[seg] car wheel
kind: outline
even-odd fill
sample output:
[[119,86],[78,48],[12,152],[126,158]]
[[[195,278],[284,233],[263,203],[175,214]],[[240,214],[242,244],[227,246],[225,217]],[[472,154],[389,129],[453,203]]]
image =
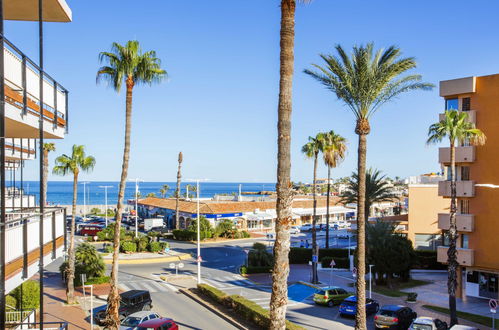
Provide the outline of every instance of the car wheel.
[[334,302],[335,301],[331,300],[327,302],[327,306],[329,307],[333,307],[334,306]]

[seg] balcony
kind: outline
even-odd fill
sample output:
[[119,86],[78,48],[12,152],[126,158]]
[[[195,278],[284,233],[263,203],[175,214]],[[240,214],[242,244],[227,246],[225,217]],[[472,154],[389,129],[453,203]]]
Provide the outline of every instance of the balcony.
[[[475,186],[474,181],[456,181],[456,197],[474,197],[475,193]],[[451,197],[451,181],[440,181],[438,184],[438,195],[444,197]]]
[[472,93],[476,92],[476,77],[466,77],[468,78],[463,78],[444,81],[440,81],[440,96],[443,97],[454,95]]
[[[455,148],[455,163],[470,163],[475,161],[475,146],[460,146]],[[443,164],[450,164],[450,147],[443,147],[439,149],[439,162]]]
[[[466,266],[473,266],[474,262],[474,251],[473,249],[469,249],[457,248],[457,260],[459,265]],[[437,261],[441,263],[447,263],[448,259],[447,253],[448,249],[448,247],[443,246],[439,246],[437,249]]]
[[[10,138],[39,138],[39,133],[40,103],[39,100],[40,93],[39,78],[40,70],[38,66],[11,43],[5,39],[5,46],[4,50],[5,62],[5,108],[6,136]],[[46,138],[53,139],[58,139],[63,138],[67,130],[67,99],[68,91],[47,74],[43,73],[43,112],[42,117],[44,121],[44,134]]]
[[[474,124],[476,124],[476,111],[474,110],[468,110],[470,111],[465,111],[468,115],[468,121]],[[445,119],[445,115],[444,113],[440,113],[439,116],[439,121],[443,121]]]
[[[457,230],[461,232],[472,232],[474,229],[474,215],[470,214],[457,214],[456,217]],[[444,230],[448,230],[450,227],[450,214],[446,213],[438,213],[438,228]]]
[[35,159],[36,153],[36,149],[35,151],[36,145],[35,140],[27,139],[16,139],[12,138],[10,139],[6,139],[5,143],[6,153],[6,160],[8,161],[27,160],[31,160]]

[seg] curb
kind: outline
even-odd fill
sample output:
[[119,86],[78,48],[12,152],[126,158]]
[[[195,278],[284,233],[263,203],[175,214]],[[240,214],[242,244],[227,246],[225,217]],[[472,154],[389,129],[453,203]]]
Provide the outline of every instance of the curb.
[[321,289],[321,287],[317,285],[307,282],[303,281],[299,281],[295,283],[300,284],[308,286],[315,289]]
[[244,329],[242,330],[249,329],[235,320],[231,318],[224,313],[223,313],[216,308],[215,308],[201,299],[200,299],[187,290],[183,289],[179,289],[179,293],[180,292],[186,296],[209,310],[229,323],[234,326],[238,329]]
[[[191,255],[186,253],[177,256],[159,257],[155,258],[137,259],[121,259],[117,262],[120,264],[143,264],[156,263],[171,262],[191,259]],[[107,264],[112,264],[112,258],[108,259],[104,259],[104,263]]]

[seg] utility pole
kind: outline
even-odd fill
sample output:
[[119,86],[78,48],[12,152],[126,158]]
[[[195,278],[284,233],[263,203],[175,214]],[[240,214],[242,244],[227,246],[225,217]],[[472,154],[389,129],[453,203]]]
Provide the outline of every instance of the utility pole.
[[101,188],[105,189],[105,218],[106,228],[108,225],[108,217],[107,213],[108,208],[107,197],[107,190],[108,188],[112,188],[114,186],[98,186]]
[[200,200],[199,202],[200,195],[199,180],[197,180],[197,283],[201,285],[201,263],[200,242],[200,220],[201,222],[200,215]]

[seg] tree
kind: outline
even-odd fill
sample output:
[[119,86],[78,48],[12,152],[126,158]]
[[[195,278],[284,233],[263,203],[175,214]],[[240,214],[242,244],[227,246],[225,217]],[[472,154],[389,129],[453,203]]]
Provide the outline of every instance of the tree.
[[43,173],[44,171],[43,179],[43,183],[44,199],[43,199],[47,205],[47,195],[48,179],[49,163],[48,165],[49,159],[48,161],[49,152],[55,151],[56,150],[55,145],[54,143],[44,143],[43,146]]
[[[213,228],[209,220],[207,219],[203,216],[201,216],[200,227],[200,239],[203,240],[208,238],[212,238],[214,233],[213,232]],[[193,232],[197,234],[197,219],[192,219],[192,220],[188,228],[188,230]]]
[[68,280],[66,293],[67,297],[67,303],[72,304],[75,302],[74,297],[74,286],[73,282],[75,274],[75,243],[74,239],[76,211],[77,195],[78,178],[80,171],[87,172],[91,172],[95,166],[95,158],[91,156],[87,156],[83,145],[73,145],[71,156],[64,154],[56,158],[53,170],[53,174],[65,176],[69,174],[73,174],[73,190],[72,213],[70,232],[70,240],[68,252],[68,261],[69,265],[67,275]]
[[294,67],[294,34],[296,0],[281,0],[280,41],[280,73],[279,88],[277,138],[278,151],[276,192],[277,196],[276,205],[277,218],[275,226],[276,238],[274,246],[274,255],[275,261],[272,274],[272,290],[270,304],[270,329],[285,329],[286,325],[287,290],[287,280],[289,273],[289,265],[290,235],[289,230],[292,219],[292,205],[293,195],[290,176],[291,166],[290,148],[291,138],[292,88],[292,83]]
[[334,168],[344,159],[346,151],[346,139],[343,137],[337,134],[332,130],[325,134],[325,139],[323,149],[323,159],[326,165],[328,170],[328,174],[326,206],[326,248],[329,248],[329,220],[330,216],[329,209],[331,189],[330,180],[331,182],[331,168]]
[[[318,156],[320,152],[323,152],[325,144],[326,138],[324,133],[319,133],[314,137],[309,137],[309,142],[305,144],[302,148],[302,153],[304,153],[306,157],[314,160],[313,171],[313,181],[312,185],[313,203],[312,231],[312,254],[318,257],[318,250],[316,232],[316,222],[317,218],[316,214],[317,202],[316,195],[317,183],[316,185],[317,170]],[[317,268],[318,262],[313,259],[312,264],[312,283],[319,283]]]
[[193,193],[197,192],[197,187],[195,185],[187,184],[185,188],[186,188],[186,192],[185,197],[188,198],[195,196],[193,194],[189,194],[192,192]]
[[90,214],[95,215],[100,214],[101,210],[98,208],[93,208],[90,210]]
[[[107,65],[101,67],[97,73],[97,81],[104,79],[117,92],[119,92],[124,81],[126,86],[125,137],[121,175],[119,188],[115,226],[119,228],[121,225],[124,195],[126,184],[129,163],[133,89],[135,85],[144,84],[150,85],[153,83],[161,81],[166,75],[166,71],[161,68],[160,60],[156,56],[155,51],[142,52],[138,41],[129,41],[124,45],[114,42],[112,46],[111,52],[101,52],[99,57],[101,62],[105,62]],[[120,323],[118,310],[120,298],[117,286],[118,282],[118,249],[116,248],[113,253],[113,260],[110,285],[111,283],[110,293],[108,297],[106,324],[112,328],[118,328]],[[120,240],[119,231],[115,230],[114,245],[116,247],[120,246]]]
[[401,52],[399,48],[392,46],[385,50],[374,51],[374,46],[371,42],[365,46],[355,46],[350,57],[340,45],[335,46],[338,56],[330,55],[319,55],[325,63],[324,67],[314,63],[315,71],[306,69],[305,73],[309,75],[324,85],[336,95],[338,99],[342,100],[352,112],[356,120],[355,132],[358,136],[358,158],[357,171],[359,178],[357,223],[357,266],[357,300],[356,329],[366,329],[365,294],[365,223],[366,216],[364,207],[366,190],[365,174],[366,170],[367,136],[370,132],[369,118],[383,105],[403,93],[413,90],[430,90],[433,86],[432,84],[421,82],[421,75],[413,74],[401,77],[407,71],[416,67],[416,62],[414,58],[400,58]]
[[448,258],[448,283],[450,322],[452,326],[458,322],[457,318],[456,303],[457,273],[458,264],[456,256],[457,234],[456,214],[457,210],[456,191],[456,177],[455,150],[456,144],[461,145],[468,142],[474,145],[483,145],[486,140],[485,134],[480,130],[476,128],[474,124],[470,122],[466,112],[461,112],[450,110],[446,110],[443,120],[433,124],[429,127],[427,144],[442,142],[443,139],[448,138],[450,146],[450,166],[451,196],[449,238],[449,248],[447,252]]
[[160,193],[162,198],[165,198],[170,188],[168,184],[163,184],[161,190],[160,188]]
[[[380,171],[376,169],[369,168],[366,173],[365,207],[366,220],[371,215],[370,211],[371,207],[374,203],[391,202],[397,199],[397,197],[394,193],[394,188]],[[359,184],[358,175],[354,172],[347,183],[348,189],[343,192],[341,196],[341,201],[346,204],[353,203],[357,203]]]
[[153,192],[151,192],[147,194],[146,197],[156,197],[156,194]]
[[180,195],[181,175],[181,168],[183,160],[183,156],[182,152],[179,152],[178,159],[177,183],[176,188],[175,194],[176,202],[175,223],[175,229],[180,229],[179,212],[179,203]]

